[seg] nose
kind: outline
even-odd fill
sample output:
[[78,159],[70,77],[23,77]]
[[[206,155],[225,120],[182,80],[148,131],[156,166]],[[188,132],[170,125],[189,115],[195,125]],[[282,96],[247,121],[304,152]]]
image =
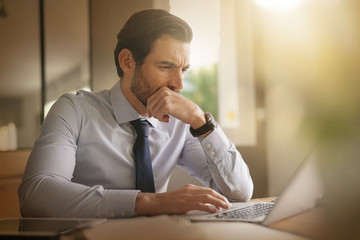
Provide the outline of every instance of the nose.
[[181,71],[176,71],[171,78],[170,82],[169,83],[170,86],[168,87],[174,91],[179,91],[183,89],[184,73],[180,70]]

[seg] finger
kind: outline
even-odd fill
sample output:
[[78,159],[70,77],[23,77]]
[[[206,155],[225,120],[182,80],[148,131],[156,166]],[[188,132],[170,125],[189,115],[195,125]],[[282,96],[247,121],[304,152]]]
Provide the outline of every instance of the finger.
[[193,210],[198,210],[207,212],[211,213],[215,213],[219,211],[219,209],[213,205],[211,204],[199,202],[199,204],[198,202],[194,209],[190,209]]
[[162,116],[168,115],[169,113],[169,112],[166,100],[167,96],[162,97],[164,98],[157,100],[159,101],[153,102],[153,105],[151,111],[153,115],[154,116],[160,120],[164,117]]
[[170,92],[166,92],[166,89],[163,88],[159,90],[153,95],[148,99],[148,108],[152,115],[153,116],[161,121],[168,122],[169,120],[169,110],[170,112],[169,102]]
[[149,111],[152,115],[153,114],[152,111],[153,107],[155,104],[155,100],[154,100],[158,93],[159,89],[157,89],[152,95],[147,98],[147,107],[148,113]]
[[169,113],[168,109],[164,103],[162,102],[160,102],[156,104],[151,111],[152,115],[159,120],[164,122],[168,122],[170,117],[169,118]]
[[173,206],[167,206],[171,208],[170,212],[177,214],[183,214],[192,210],[198,210],[213,213],[217,212],[221,209],[210,203],[205,203],[199,200],[199,198],[193,195],[187,194],[183,195],[177,195],[177,198],[172,201]]
[[211,204],[218,208],[223,208],[227,209],[231,207],[231,205],[227,199],[227,198],[212,189],[204,187],[191,185],[188,185],[184,187],[185,191],[195,197],[193,198],[200,202]]
[[199,195],[197,196],[191,195],[186,196],[188,197],[182,196],[183,201],[182,202],[184,208],[183,212],[187,212],[193,210],[197,210],[204,211],[212,213],[218,212],[221,209],[227,209],[229,208],[225,205],[221,205],[225,203],[220,203],[221,201],[212,197],[206,196],[201,196]]
[[197,193],[208,194],[209,194],[217,198],[226,202],[228,202],[227,198],[222,195],[214,190],[210,188],[206,187],[198,186],[189,184],[189,185],[184,186],[187,188],[191,191],[196,191]]
[[164,93],[162,92],[168,88],[165,87],[161,87],[155,91],[152,95],[148,97],[147,102],[147,106],[151,108],[154,107],[155,104],[160,101],[162,97],[161,97]]
[[218,198],[212,195],[208,194],[202,194],[204,195],[199,195],[198,201],[199,201],[205,204],[210,204],[214,207],[218,209],[222,209],[220,208],[226,209],[230,208],[230,205],[225,200],[221,199]]
[[150,119],[152,116],[151,112],[147,110],[147,115]]

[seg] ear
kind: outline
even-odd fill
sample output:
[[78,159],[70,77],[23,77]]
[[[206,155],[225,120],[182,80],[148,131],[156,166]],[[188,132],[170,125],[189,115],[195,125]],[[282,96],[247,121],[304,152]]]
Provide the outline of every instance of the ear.
[[118,56],[119,64],[124,73],[128,74],[132,72],[135,68],[135,62],[132,55],[131,51],[128,49],[125,48],[121,50]]

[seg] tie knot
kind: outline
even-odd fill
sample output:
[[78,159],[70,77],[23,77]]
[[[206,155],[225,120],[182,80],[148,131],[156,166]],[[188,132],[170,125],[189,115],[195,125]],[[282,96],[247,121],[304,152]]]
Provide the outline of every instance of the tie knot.
[[148,137],[149,133],[149,122],[146,120],[137,119],[137,120],[132,121],[130,122],[135,129],[136,132],[138,136],[143,136]]

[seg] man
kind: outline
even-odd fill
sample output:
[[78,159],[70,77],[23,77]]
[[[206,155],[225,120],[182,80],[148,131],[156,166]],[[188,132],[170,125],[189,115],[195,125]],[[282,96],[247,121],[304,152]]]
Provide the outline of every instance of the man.
[[[80,91],[75,95],[65,94],[55,103],[44,122],[41,134],[30,156],[21,186],[18,188],[22,215],[26,217],[128,217],[139,215],[180,214],[195,209],[211,212],[230,207],[229,201],[247,201],[252,197],[253,185],[247,166],[234,146],[226,137],[218,125],[194,103],[179,94],[183,86],[184,73],[189,67],[189,44],[192,38],[191,28],[181,19],[163,10],[145,10],[132,15],[118,35],[118,42],[114,52],[117,70],[121,79],[112,89],[92,93]],[[150,124],[149,135],[145,141],[149,143],[151,161],[150,170],[151,180],[144,181],[154,190],[141,190],[137,185],[147,173],[137,174],[137,168],[144,167],[142,163],[134,162],[137,158],[134,144],[141,135],[133,124],[136,119],[146,120],[139,122]],[[165,192],[172,171],[178,165],[202,181],[206,187],[188,185],[171,192]]]

